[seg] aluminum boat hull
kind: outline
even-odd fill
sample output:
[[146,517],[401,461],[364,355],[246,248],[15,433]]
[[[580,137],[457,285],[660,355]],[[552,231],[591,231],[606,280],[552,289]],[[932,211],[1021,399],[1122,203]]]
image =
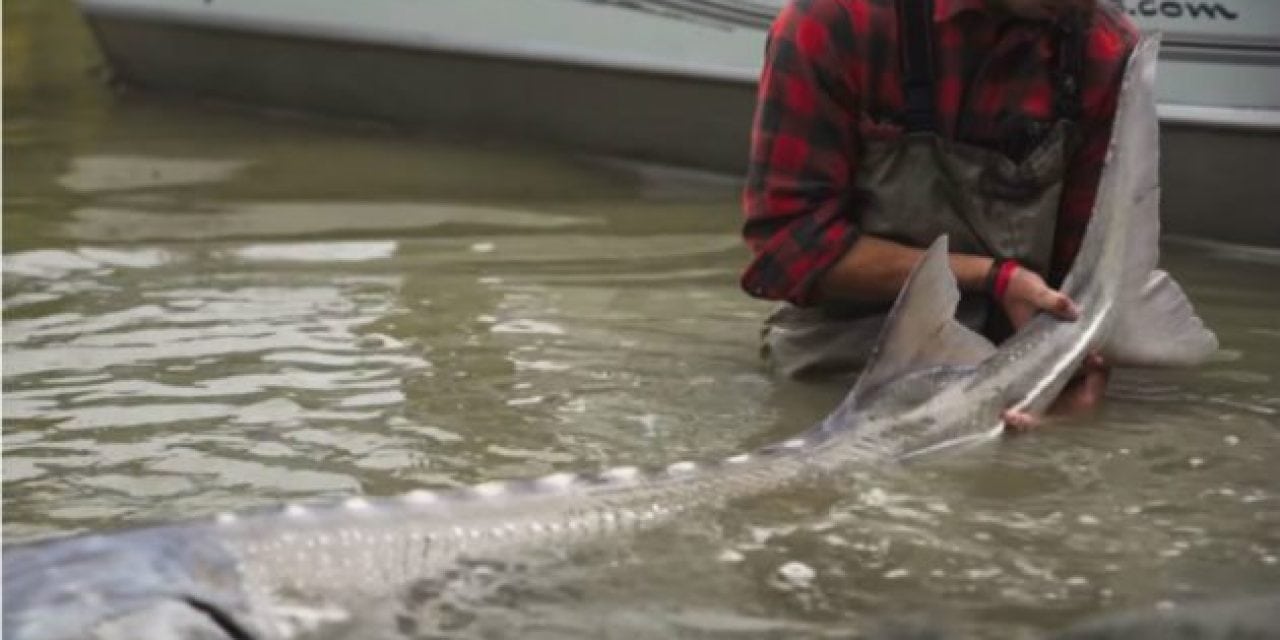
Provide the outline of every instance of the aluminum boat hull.
[[[574,150],[742,174],[765,29],[773,8],[746,0],[651,0],[650,11],[593,0],[458,0],[410,3],[370,0],[354,8],[334,0],[311,3],[306,15],[286,1],[204,3],[196,0],[80,0],[80,5],[118,80],[134,87],[274,108],[385,122],[438,132],[512,139]],[[1280,247],[1280,224],[1274,217],[1280,196],[1280,42],[1280,3],[1264,0],[1226,0],[1214,18],[1225,25],[1225,16],[1251,17],[1262,26],[1179,32],[1176,19],[1141,16],[1142,2],[1129,9],[1149,27],[1171,30],[1160,72],[1165,230],[1169,233],[1264,247]],[[500,21],[486,19],[501,10],[522,16]]]

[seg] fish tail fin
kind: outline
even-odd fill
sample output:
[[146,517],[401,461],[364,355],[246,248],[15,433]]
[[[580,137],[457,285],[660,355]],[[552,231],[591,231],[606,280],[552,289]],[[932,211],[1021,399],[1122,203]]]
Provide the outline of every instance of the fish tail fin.
[[[1166,272],[1158,270],[1160,226],[1159,135],[1155,95],[1155,71],[1160,39],[1158,35],[1144,36],[1132,53],[1123,81],[1104,170],[1091,220],[1074,267],[1063,288],[1071,295],[1090,278],[1115,284],[1116,314],[1102,354],[1118,364],[1132,366],[1186,366],[1202,362],[1218,348],[1217,338],[1197,315],[1182,289]],[[1103,269],[1117,269],[1112,273],[1097,273]]]
[[1218,349],[1218,339],[1197,315],[1182,288],[1163,270],[1155,270],[1148,273],[1148,279],[1138,291],[1125,291],[1108,339],[1102,349],[1104,357],[1119,365],[1150,367],[1191,366],[1203,362]]

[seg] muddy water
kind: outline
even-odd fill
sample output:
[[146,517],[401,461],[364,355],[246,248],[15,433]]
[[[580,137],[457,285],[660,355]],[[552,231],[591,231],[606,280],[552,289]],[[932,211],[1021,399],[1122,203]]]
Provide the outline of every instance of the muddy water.
[[[92,77],[93,50],[67,6],[30,2],[5,4],[3,459],[5,540],[109,528],[292,499],[395,492],[615,464],[649,464],[720,455],[801,430],[838,401],[841,387],[784,385],[759,366],[754,343],[766,306],[739,293],[736,193],[730,180],[481,143],[451,140],[111,93]],[[1096,613],[1124,608],[1173,607],[1199,599],[1263,592],[1280,588],[1280,304],[1280,254],[1172,241],[1165,259],[1222,339],[1223,351],[1197,372],[1122,374],[1100,416],[892,469],[857,470],[839,483],[755,499],[654,533],[611,541],[536,574],[471,573],[397,625],[364,627],[372,635],[667,637],[851,636],[898,619],[916,618],[977,637],[1022,637]]]

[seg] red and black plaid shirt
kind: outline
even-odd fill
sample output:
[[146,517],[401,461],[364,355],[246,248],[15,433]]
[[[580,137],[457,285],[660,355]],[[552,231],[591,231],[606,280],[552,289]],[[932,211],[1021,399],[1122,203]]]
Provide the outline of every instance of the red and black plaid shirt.
[[[880,138],[904,110],[896,10],[891,0],[793,0],[779,15],[770,29],[752,136],[750,163],[744,197],[744,240],[755,255],[742,276],[742,287],[753,296],[811,305],[818,279],[849,249],[859,233],[854,177],[859,169],[859,138],[874,129]],[[1053,76],[1056,37],[1051,25],[1023,20],[986,8],[987,0],[934,0],[934,85],[938,133],[949,138],[1000,149],[1009,122],[1052,120],[1054,99]],[[1081,144],[1069,165],[1057,223],[1051,279],[1060,278],[1074,257],[1090,215],[1106,149],[1123,66],[1139,35],[1131,22],[1103,0],[1089,19],[1080,81],[1082,86]]]

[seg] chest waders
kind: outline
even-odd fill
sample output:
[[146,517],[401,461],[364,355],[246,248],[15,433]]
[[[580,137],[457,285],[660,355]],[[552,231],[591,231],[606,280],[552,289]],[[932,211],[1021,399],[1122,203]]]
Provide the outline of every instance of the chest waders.
[[[1030,142],[1018,162],[1003,152],[944,138],[937,129],[934,88],[932,30],[933,1],[902,0],[897,3],[902,48],[904,111],[902,133],[888,138],[862,139],[861,164],[854,184],[863,197],[859,222],[862,232],[923,249],[941,234],[948,234],[951,251],[1015,260],[1045,276],[1049,267],[1066,166],[1076,146],[1075,125],[1081,110],[1077,79],[1083,62],[1081,29],[1068,25],[1059,30],[1054,85],[1054,114],[1052,123],[1027,123],[1025,134]],[[762,352],[775,369],[789,377],[851,374],[862,370],[878,337],[890,304],[871,305],[829,299],[814,307],[779,306],[764,323]],[[1002,338],[1004,318],[986,294],[963,294],[956,316],[966,325],[993,338]]]

